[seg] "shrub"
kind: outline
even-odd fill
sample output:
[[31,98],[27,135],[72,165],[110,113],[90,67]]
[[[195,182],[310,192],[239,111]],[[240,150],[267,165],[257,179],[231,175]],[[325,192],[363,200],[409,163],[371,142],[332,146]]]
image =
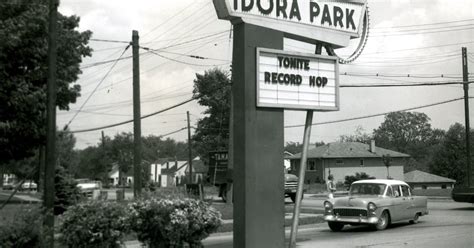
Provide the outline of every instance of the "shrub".
[[73,178],[68,175],[62,167],[56,168],[55,181],[55,191],[54,214],[59,215],[64,213],[68,207],[75,204],[79,201],[81,197],[81,193],[76,183]]
[[60,241],[69,247],[85,248],[120,247],[119,242],[128,230],[127,219],[127,211],[125,207],[115,202],[97,201],[89,201],[69,208],[62,217],[63,221],[60,227],[61,236]]
[[201,247],[201,240],[207,237],[213,232],[215,232],[222,222],[220,213],[206,203],[195,199],[155,199],[141,200],[130,204],[130,228],[137,233],[138,240],[146,244],[150,247],[182,247],[185,241],[192,247]]
[[10,220],[4,223],[0,223],[0,247],[3,248],[26,248],[41,247],[42,238],[41,231],[42,221],[43,219],[39,208],[25,208],[21,210],[20,214],[16,215]]

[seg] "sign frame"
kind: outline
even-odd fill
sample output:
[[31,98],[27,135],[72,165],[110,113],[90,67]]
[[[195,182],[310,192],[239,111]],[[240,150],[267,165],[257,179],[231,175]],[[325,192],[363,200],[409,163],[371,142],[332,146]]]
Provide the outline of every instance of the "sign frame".
[[[326,0],[327,2],[331,2],[345,4],[355,4],[361,6],[362,12],[356,25],[357,27],[357,32],[353,32],[342,30],[332,29],[328,27],[312,25],[304,23],[297,22],[269,17],[263,15],[261,16],[238,12],[232,9],[232,7],[228,0],[212,0],[219,19],[229,20],[232,24],[236,24],[242,22],[284,32],[284,37],[310,43],[321,42],[332,44],[335,48],[348,47],[350,39],[361,37],[364,16],[367,9],[367,0]],[[293,0],[297,2],[301,0]]]
[[[310,110],[320,112],[339,111],[340,107],[339,67],[338,57],[334,56],[330,56],[313,54],[297,52],[257,47],[256,52],[256,107],[279,108],[291,110]],[[260,57],[262,52],[265,53],[269,53],[279,55],[283,55],[287,56],[305,58],[321,60],[330,61],[334,61],[335,69],[335,106],[319,106],[292,104],[270,103],[264,103],[259,101],[260,97]]]

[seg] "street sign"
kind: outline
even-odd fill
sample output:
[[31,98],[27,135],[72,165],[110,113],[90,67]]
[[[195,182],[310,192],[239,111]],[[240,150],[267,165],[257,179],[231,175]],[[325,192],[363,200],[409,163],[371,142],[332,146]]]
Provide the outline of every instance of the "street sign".
[[301,53],[270,49],[261,48],[257,48],[257,88],[257,106],[301,110],[335,111],[339,110],[339,80],[338,61],[336,57]]
[[358,38],[361,33],[361,29],[367,2],[366,0],[213,0],[219,19],[231,20],[233,23],[242,22],[264,27],[283,32],[286,37],[309,42],[320,41],[332,44],[336,47],[346,47],[351,38]]

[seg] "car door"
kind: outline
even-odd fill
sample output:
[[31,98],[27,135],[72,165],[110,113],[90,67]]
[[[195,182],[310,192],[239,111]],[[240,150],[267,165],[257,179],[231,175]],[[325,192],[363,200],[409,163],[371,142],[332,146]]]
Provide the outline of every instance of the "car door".
[[405,209],[403,213],[403,219],[408,219],[412,218],[415,214],[415,204],[413,196],[412,197],[411,192],[409,186],[405,185],[401,185],[401,190],[404,208]]
[[405,201],[403,198],[401,190],[400,185],[392,185],[392,203],[390,208],[391,220],[394,222],[398,221],[403,219],[405,215],[404,212],[406,210]]

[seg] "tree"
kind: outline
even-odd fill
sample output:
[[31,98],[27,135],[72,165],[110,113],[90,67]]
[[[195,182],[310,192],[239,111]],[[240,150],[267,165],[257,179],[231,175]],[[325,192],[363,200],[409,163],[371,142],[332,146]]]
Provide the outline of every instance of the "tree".
[[339,141],[342,142],[352,142],[369,143],[373,138],[374,137],[370,134],[366,133],[363,127],[361,126],[357,126],[355,132],[355,134],[349,135],[342,135],[339,137]]
[[192,139],[193,143],[193,148],[201,158],[206,159],[210,151],[224,150],[228,150],[229,136],[230,104],[231,102],[231,82],[228,72],[215,68],[205,72],[204,75],[196,74],[196,78],[194,81],[194,88],[193,93],[194,97],[198,99],[199,104],[208,108],[203,112],[206,116],[199,120]]
[[[465,132],[465,128],[461,123],[456,123],[450,127],[440,145],[434,152],[433,160],[430,163],[430,172],[440,176],[447,177],[456,180],[458,184],[463,184],[465,181],[466,169],[466,148],[465,143],[466,139]],[[474,144],[474,130],[471,129],[471,144]],[[474,154],[474,147],[471,145],[471,155]]]
[[442,130],[432,129],[430,122],[429,124],[430,119],[426,114],[415,112],[392,112],[385,116],[384,122],[372,133],[377,146],[409,154],[413,159],[409,161],[409,168],[416,169],[426,170],[428,163],[431,159],[433,147],[438,145],[444,133]]
[[349,176],[345,176],[345,179],[344,184],[349,187],[353,182],[365,179],[374,179],[376,178],[369,175],[364,172],[358,173],[360,172],[356,172],[356,174],[354,175]]
[[[46,101],[48,30],[48,9],[46,0],[33,0],[23,3],[18,1],[13,4],[7,0],[0,3],[0,129],[1,136],[0,141],[0,164],[4,164],[10,160],[18,160],[32,156],[40,145],[44,144],[45,138],[45,117]],[[81,71],[79,66],[83,57],[91,55],[91,49],[86,45],[91,35],[90,31],[80,32],[75,29],[79,26],[79,18],[75,16],[66,16],[59,14],[58,22],[57,95],[57,105],[60,109],[67,110],[70,103],[74,103],[80,95],[80,85],[70,85],[76,81]]]

